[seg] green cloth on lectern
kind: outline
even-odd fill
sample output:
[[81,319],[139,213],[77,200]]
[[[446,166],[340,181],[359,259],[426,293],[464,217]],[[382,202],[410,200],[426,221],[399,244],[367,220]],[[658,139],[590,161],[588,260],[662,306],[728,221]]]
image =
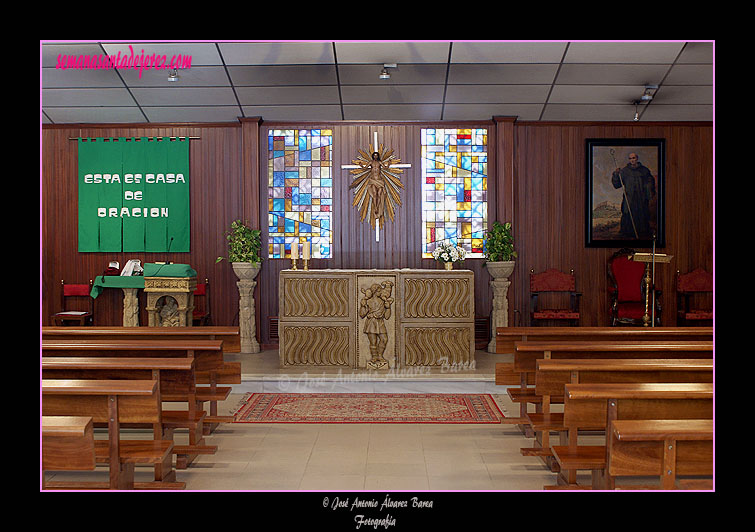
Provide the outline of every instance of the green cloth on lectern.
[[197,277],[197,272],[187,264],[166,264],[144,263],[144,276],[97,276],[94,281],[92,289],[90,293],[91,297],[95,298],[101,294],[104,288],[130,288],[145,289],[144,277]]
[[104,288],[131,288],[144,289],[144,278],[141,276],[115,276],[97,276],[94,281],[90,294],[92,298],[98,297],[102,292]]
[[197,277],[197,272],[187,264],[180,264],[176,263],[170,264],[144,263],[144,277]]

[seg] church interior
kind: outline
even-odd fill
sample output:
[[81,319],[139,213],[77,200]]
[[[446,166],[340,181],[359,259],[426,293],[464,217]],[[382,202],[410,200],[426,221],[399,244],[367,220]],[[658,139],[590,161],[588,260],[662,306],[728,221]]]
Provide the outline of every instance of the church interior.
[[[378,41],[327,41],[40,41],[40,491],[166,491],[353,492],[384,505],[387,492],[396,501],[392,511],[420,514],[421,507],[441,492],[652,491],[715,491],[713,446],[714,304],[714,41]],[[337,498],[327,510],[354,518],[355,508],[338,509]],[[385,518],[385,507],[362,513]]]

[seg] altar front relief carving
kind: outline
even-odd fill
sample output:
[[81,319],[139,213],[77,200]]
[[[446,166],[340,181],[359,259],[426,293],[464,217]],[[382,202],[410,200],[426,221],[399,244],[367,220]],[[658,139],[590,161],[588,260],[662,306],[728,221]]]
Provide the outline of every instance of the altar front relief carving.
[[474,273],[468,270],[433,270],[403,269],[399,270],[284,270],[280,273],[279,294],[279,354],[281,367],[314,366],[383,370],[417,367],[433,367],[469,365],[474,362]]

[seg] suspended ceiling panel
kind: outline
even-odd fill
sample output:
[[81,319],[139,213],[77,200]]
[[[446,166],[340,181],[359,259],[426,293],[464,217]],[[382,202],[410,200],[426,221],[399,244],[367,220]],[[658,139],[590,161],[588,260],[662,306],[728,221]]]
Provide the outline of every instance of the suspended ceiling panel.
[[[641,121],[713,121],[714,65],[714,42],[702,42],[337,42],[86,42],[42,41],[41,103],[42,123],[129,123],[234,122],[240,117],[261,117],[267,121],[406,120],[488,120],[493,116],[513,116],[526,121],[632,121],[638,109]],[[167,70],[56,68],[59,56],[141,55],[191,56],[191,67],[178,70],[179,82],[169,82]],[[659,87],[651,103],[636,105],[648,83]],[[388,70],[391,79],[378,79],[384,64],[396,64]]]

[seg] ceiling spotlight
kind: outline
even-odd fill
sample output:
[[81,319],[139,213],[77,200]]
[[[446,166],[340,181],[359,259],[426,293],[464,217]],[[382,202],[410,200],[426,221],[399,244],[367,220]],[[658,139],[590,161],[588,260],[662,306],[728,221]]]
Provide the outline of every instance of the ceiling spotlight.
[[379,75],[379,79],[383,80],[390,79],[391,75],[390,74],[387,70],[387,68],[396,68],[396,64],[394,63],[392,64],[384,64],[382,69]]
[[176,68],[174,68],[169,72],[168,81],[171,82],[176,82],[179,80],[179,76]]
[[649,102],[654,98],[655,92],[659,89],[658,85],[646,85],[644,92],[641,97],[642,102]]
[[640,102],[636,101],[634,102],[633,102],[635,106],[635,112],[633,120],[635,121],[639,121],[638,104]]

